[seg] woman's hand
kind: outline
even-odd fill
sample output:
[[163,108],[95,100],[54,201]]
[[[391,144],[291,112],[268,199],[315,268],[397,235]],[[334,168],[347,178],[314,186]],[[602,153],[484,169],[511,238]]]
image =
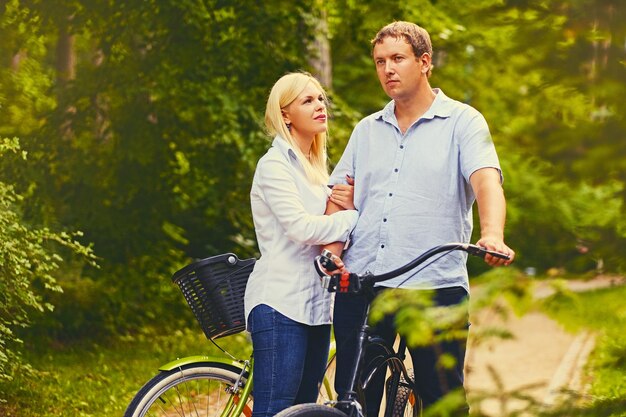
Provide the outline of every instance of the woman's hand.
[[340,206],[345,209],[355,210],[354,201],[354,179],[346,174],[346,177],[348,184],[337,184],[333,186],[331,195],[330,196],[330,200],[334,203]]
[[337,269],[333,270],[334,271],[329,271],[322,267],[323,272],[327,275],[331,275],[340,273],[349,272],[346,268],[345,265],[340,257],[334,254],[330,257],[330,258],[332,262],[336,265]]

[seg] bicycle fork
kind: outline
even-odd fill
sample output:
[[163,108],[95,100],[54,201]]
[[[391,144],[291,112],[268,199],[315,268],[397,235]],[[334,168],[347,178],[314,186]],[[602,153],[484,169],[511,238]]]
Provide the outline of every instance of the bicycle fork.
[[[251,411],[247,405],[245,400],[241,402],[240,398],[249,399],[252,392],[252,386],[253,370],[251,361],[244,361],[243,364],[244,365],[237,379],[233,385],[226,388],[226,392],[230,395],[229,399],[220,417],[235,417],[239,416],[243,413],[247,417],[251,417]],[[249,368],[250,371],[246,381],[244,384],[243,377]]]

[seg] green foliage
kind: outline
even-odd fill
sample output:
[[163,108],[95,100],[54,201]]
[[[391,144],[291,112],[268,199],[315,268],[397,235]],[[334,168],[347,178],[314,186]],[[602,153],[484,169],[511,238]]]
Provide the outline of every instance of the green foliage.
[[550,415],[595,416],[622,416],[626,405],[626,383],[623,377],[626,372],[626,338],[622,332],[626,323],[626,309],[623,302],[626,292],[626,287],[622,285],[611,288],[597,290],[568,296],[556,295],[545,302],[544,309],[568,329],[592,331],[596,336],[596,344],[586,368],[587,379],[590,385],[589,397],[576,398],[575,393],[572,400],[564,403],[561,409]]
[[567,267],[570,271],[581,272],[595,269],[601,261],[609,270],[624,270],[626,265],[618,249],[626,239],[623,201],[621,197],[624,185],[615,181],[608,182],[603,185],[593,186],[587,183],[577,184],[560,179],[551,165],[536,158],[515,157],[508,155],[503,163],[503,170],[508,173],[506,188],[508,207],[506,232],[509,242],[519,254],[519,266],[532,266],[544,270],[551,267]]
[[[5,69],[12,76],[47,80],[35,94],[46,98],[47,106],[23,108],[32,122],[22,145],[31,155],[30,165],[5,167],[27,199],[27,217],[49,224],[70,225],[84,231],[83,242],[92,242],[103,262],[101,271],[85,270],[62,278],[59,283],[66,291],[64,298],[51,298],[60,308],[44,318],[36,330],[64,338],[137,331],[165,314],[177,317],[185,308],[168,277],[191,259],[210,256],[223,251],[235,251],[242,256],[256,255],[248,197],[255,162],[269,144],[260,127],[266,94],[273,82],[283,73],[302,68],[311,32],[310,2],[247,1],[236,6],[214,1],[63,1],[56,4],[37,0],[12,3],[7,7],[14,19],[3,21],[7,37],[13,44],[21,41],[14,27],[29,24],[30,28],[28,41],[38,46],[31,58],[40,65],[31,73],[22,68]],[[74,42],[75,77],[50,76],[60,43],[69,34]],[[7,76],[1,87],[13,95],[6,100],[19,102],[20,92],[3,88],[12,81]],[[13,131],[14,119],[3,122],[1,128]],[[15,53],[7,42],[7,55]],[[78,305],[82,313],[71,312]]]
[[[0,4],[0,134],[21,137],[30,163],[5,162],[0,170],[23,199],[23,217],[33,224],[43,224],[54,230],[83,230],[79,242],[92,244],[102,260],[100,271],[79,265],[57,279],[66,294],[48,294],[44,300],[57,306],[54,312],[39,315],[30,336],[50,335],[64,339],[94,335],[139,333],[165,317],[172,326],[192,324],[180,296],[167,279],[190,260],[232,250],[243,256],[257,256],[248,198],[255,162],[270,144],[260,125],[269,86],[284,72],[308,68],[310,46],[320,19],[327,18],[333,75],[330,156],[336,162],[356,120],[387,103],[371,62],[369,41],[381,26],[395,19],[412,20],[430,30],[435,52],[432,85],[443,89],[449,96],[472,104],[487,116],[502,161],[509,212],[506,235],[522,267],[563,268],[569,271],[624,270],[626,226],[620,216],[624,206],[626,162],[624,104],[625,83],[624,10],[605,0],[556,1],[524,1],[478,0],[460,7],[457,1],[396,0],[359,2],[352,0],[243,1],[111,0],[9,0]],[[485,266],[472,263],[472,270],[481,271]]]
[[[39,228],[28,225],[23,219],[20,209],[23,198],[15,192],[13,187],[0,181],[0,248],[0,267],[2,274],[0,286],[0,379],[12,379],[14,367],[21,365],[20,348],[21,341],[16,332],[19,328],[26,327],[29,323],[29,318],[33,311],[50,311],[54,307],[43,299],[43,294],[48,291],[60,292],[61,288],[58,284],[55,275],[64,261],[60,254],[65,251],[71,256],[76,255],[88,261],[94,260],[91,249],[83,246],[75,240],[81,233],[53,232],[47,228]],[[6,152],[20,153],[18,139],[1,139],[0,144],[0,157],[4,161]],[[20,154],[25,159],[25,153]]]
[[[30,159],[24,164],[14,142],[2,141],[4,152],[0,166],[3,211],[2,252],[25,273],[0,282],[0,287],[18,285],[2,301],[14,304],[9,321],[1,321],[0,375],[17,354],[13,343],[49,336],[62,341],[115,335],[138,340],[163,328],[196,326],[170,275],[191,260],[233,250],[243,257],[257,255],[248,197],[255,162],[270,144],[261,129],[265,98],[273,82],[287,71],[306,69],[317,21],[327,15],[333,71],[330,157],[336,162],[357,120],[387,103],[371,62],[369,41],[381,26],[395,19],[412,20],[430,30],[435,51],[432,85],[478,108],[488,119],[502,163],[508,202],[507,241],[518,252],[518,267],[555,268],[576,272],[625,271],[626,224],[622,215],[626,193],[626,90],[625,9],[613,0],[479,0],[464,4],[451,0],[292,1],[142,0],[7,0],[0,3],[0,137],[18,136]],[[471,303],[494,303],[501,290],[521,312],[530,307],[526,277],[514,269],[496,269],[481,299],[476,293]],[[75,258],[74,252],[92,243],[100,258],[101,270]],[[437,308],[415,313],[407,309],[398,315],[403,326],[438,315]],[[414,343],[435,338],[436,331],[425,327]],[[53,234],[51,230],[82,230],[84,235]],[[409,306],[418,307],[428,300],[407,300]],[[474,271],[484,270],[484,263],[471,263]],[[506,335],[493,328],[486,337]],[[73,64],[73,75],[60,67]],[[399,307],[392,298],[386,309]]]

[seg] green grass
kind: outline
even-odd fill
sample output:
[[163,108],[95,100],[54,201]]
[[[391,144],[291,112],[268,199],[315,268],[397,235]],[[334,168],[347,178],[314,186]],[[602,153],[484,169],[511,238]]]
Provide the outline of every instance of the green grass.
[[[0,383],[1,397],[8,400],[0,404],[0,416],[9,417],[97,417],[122,416],[127,405],[142,385],[157,373],[159,366],[177,358],[194,355],[224,355],[205,338],[201,332],[189,332],[158,338],[144,337],[126,341],[117,341],[113,343],[66,346],[30,346],[23,355],[36,371],[33,376],[23,375],[8,383]],[[242,358],[250,351],[250,344],[241,334],[217,341],[224,347],[230,345],[228,350]]]
[[596,334],[596,346],[587,365],[586,371],[590,385],[590,393],[597,401],[614,400],[619,399],[626,400],[626,336],[623,332],[626,328],[626,286],[614,287],[576,294],[571,297],[563,296],[557,296],[547,302],[545,306],[547,312],[571,331],[590,330]]
[[[10,382],[0,383],[0,398],[6,398],[6,403],[0,403],[0,417],[97,417],[122,416],[127,405],[138,390],[148,379],[155,375],[159,366],[176,358],[201,354],[220,356],[224,355],[207,340],[200,331],[195,329],[173,335],[158,337],[138,336],[130,340],[122,340],[109,343],[70,345],[52,345],[31,342],[26,344],[24,355],[27,360],[37,371],[33,376],[23,375]],[[626,287],[616,287],[579,294],[573,297],[555,296],[546,303],[546,311],[571,331],[589,329],[597,334],[597,344],[587,368],[591,384],[590,392],[599,403],[617,404],[619,410],[626,398],[626,338],[623,334],[626,327]],[[240,357],[245,357],[250,352],[250,344],[243,333],[217,341]],[[621,415],[608,413],[575,415]]]

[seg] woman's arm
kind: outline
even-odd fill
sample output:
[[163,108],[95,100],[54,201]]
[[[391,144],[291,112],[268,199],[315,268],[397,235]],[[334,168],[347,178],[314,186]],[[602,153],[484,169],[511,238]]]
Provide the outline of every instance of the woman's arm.
[[276,159],[266,159],[257,166],[259,185],[262,191],[263,198],[283,229],[286,236],[292,241],[312,245],[320,245],[346,239],[354,226],[358,215],[354,210],[339,211],[331,215],[313,215],[306,211],[294,175],[287,162]]

